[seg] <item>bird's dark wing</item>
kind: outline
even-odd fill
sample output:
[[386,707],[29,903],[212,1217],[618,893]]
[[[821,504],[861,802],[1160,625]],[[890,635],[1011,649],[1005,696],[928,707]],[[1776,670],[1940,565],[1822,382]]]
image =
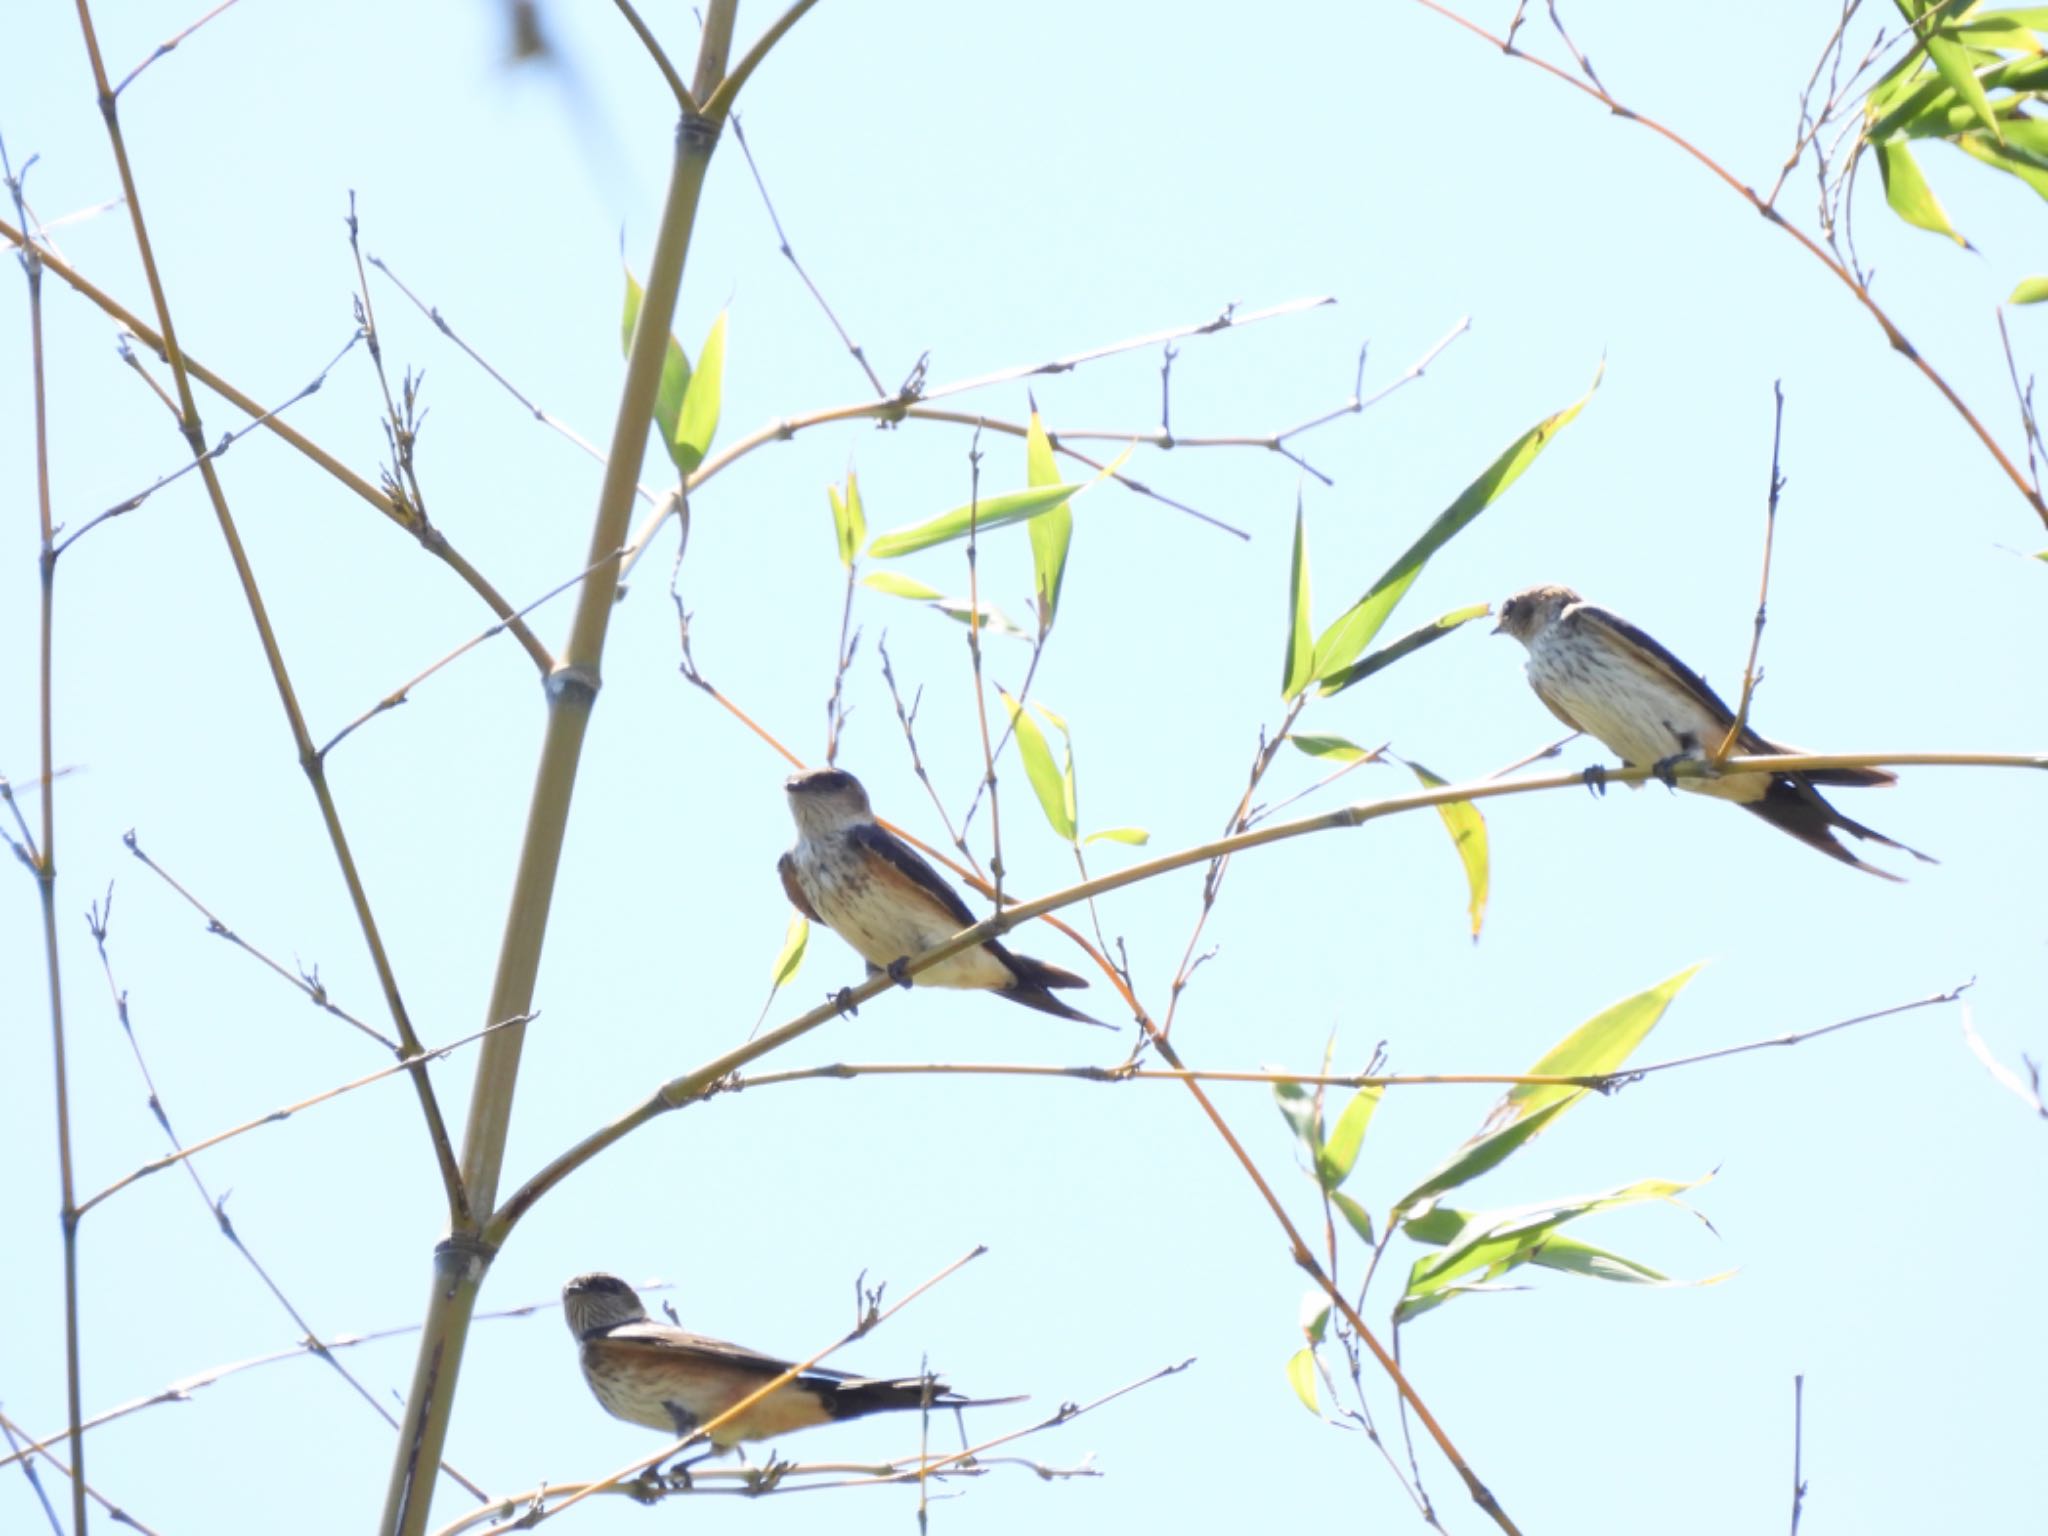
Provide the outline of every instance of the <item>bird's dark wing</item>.
[[925,860],[900,839],[874,823],[851,828],[848,835],[857,845],[883,859],[912,883],[939,903],[961,928],[969,927],[979,921],[949,882]]
[[[609,1331],[601,1337],[634,1350],[654,1352],[667,1356],[697,1360],[710,1367],[742,1372],[767,1380],[786,1371],[793,1362],[773,1357],[727,1342],[693,1334],[673,1326],[649,1322],[627,1324]],[[843,1373],[815,1367],[797,1379],[821,1378],[832,1383],[852,1379]]]
[[[1655,639],[1625,619],[1597,605],[1580,602],[1567,611],[1561,622],[1605,630],[1614,642],[1632,646],[1648,664],[1664,674],[1671,685],[1691,695],[1719,724],[1723,733],[1734,723],[1734,713],[1702,676],[1694,672]],[[1795,776],[1810,783],[1842,786],[1875,787],[1896,783],[1896,775],[1879,768],[1838,768],[1817,770]],[[1734,749],[1745,755],[1795,755],[1801,750],[1771,741],[1746,725]],[[1719,741],[1701,744],[1709,752],[1719,747]]]
[[826,926],[807,898],[796,875],[794,856],[786,851],[778,861],[778,869],[783,887],[791,904],[811,922]]

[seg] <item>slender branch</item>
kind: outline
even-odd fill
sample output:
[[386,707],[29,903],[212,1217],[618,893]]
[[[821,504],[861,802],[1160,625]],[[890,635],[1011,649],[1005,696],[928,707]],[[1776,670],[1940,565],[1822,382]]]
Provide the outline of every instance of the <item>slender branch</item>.
[[[604,452],[564,422],[552,415],[526,395],[454,329],[437,306],[430,306],[408,286],[383,259],[372,253],[364,258],[389,281],[450,341],[536,420],[567,440],[602,466],[607,460]],[[657,494],[641,484],[635,488],[638,499],[651,503],[658,501]]]
[[845,348],[863,372],[879,398],[888,399],[890,394],[871,365],[862,347],[853,338],[839,319],[821,290],[797,257],[782,225],[757,163],[745,138],[740,119],[736,115],[730,119],[734,135],[758,190],[776,236],[779,253],[785,257],[815,301]]
[[257,1129],[285,1121],[301,1111],[332,1100],[422,1064],[445,1060],[461,1047],[481,1040],[499,1030],[529,1023],[535,1015],[525,1015],[501,1021],[362,1076],[321,1091],[188,1144],[177,1144],[179,1149],[138,1166],[84,1201],[79,1208],[81,1214],[146,1177],[184,1163],[197,1155]]
[[1790,1520],[1790,1536],[1797,1536],[1805,1497],[1809,1489],[1803,1477],[1803,1389],[1804,1377],[1802,1373],[1795,1375],[1795,1402],[1793,1492]]
[[[386,493],[306,437],[278,415],[266,413],[260,403],[180,349],[179,356],[187,374],[289,444],[398,526],[416,534],[405,512]],[[52,272],[167,362],[169,357],[161,334],[84,277],[54,252],[30,240],[22,231],[0,218],[0,235],[26,257],[33,250],[39,267]],[[509,616],[513,609],[489,581],[458,552],[437,529],[423,546],[468,585],[501,619]],[[543,673],[554,664],[549,651],[521,621],[508,626]]]
[[797,0],[767,28],[748,51],[707,97],[703,110],[704,116],[716,123],[730,116],[734,102],[749,78],[781,39],[815,4],[817,0]]
[[[977,533],[981,458],[978,431],[969,450],[971,486],[966,556],[969,578],[968,636],[974,697],[983,757],[984,782],[990,807],[991,849],[989,872],[993,886],[993,899],[999,909],[1002,904],[1003,867],[998,786],[986,708],[986,688],[982,677],[981,610],[978,593]],[[967,818],[963,816],[962,833],[966,830]]]
[[1962,1028],[1966,1045],[1990,1073],[1995,1081],[2010,1091],[2044,1120],[2048,1120],[2048,1105],[2043,1099],[2040,1067],[2028,1057],[2022,1056],[2022,1063],[2027,1068],[2028,1079],[2024,1082],[2017,1073],[1999,1061],[1974,1027],[1971,1011],[1966,1005],[1962,1011]]
[[154,50],[131,70],[114,89],[113,94],[117,97],[154,63],[170,53],[188,38],[234,5],[237,0],[222,0],[214,8],[158,45]]
[[2020,417],[2024,442],[2026,446],[2029,478],[2037,494],[2041,491],[2041,456],[2048,453],[2034,404],[2034,380],[2030,374],[2023,387],[2020,379],[2005,319],[2005,310],[2003,305],[1995,312],[2002,348]]
[[[29,366],[34,422],[38,549],[38,744],[41,798],[40,839],[30,837],[17,805],[14,809],[27,849],[24,857],[37,886],[44,944],[44,961],[52,1046],[53,1090],[63,1256],[64,1344],[68,1422],[75,1436],[82,1414],[82,1370],[80,1341],[78,1223],[72,1150],[67,1045],[56,912],[57,876],[54,735],[54,617],[56,558],[48,438],[48,402],[41,299],[42,255],[33,249],[23,249],[21,264],[26,279],[30,336]],[[0,140],[0,174],[25,228],[29,222],[23,186],[28,164],[18,174]],[[72,1530],[75,1536],[87,1536],[87,1512],[82,1448],[72,1482]]]
[[123,834],[123,843],[138,860],[206,919],[208,933],[221,938],[263,964],[275,974],[304,993],[314,1006],[346,1023],[396,1055],[403,1049],[397,1043],[333,1002],[319,978],[317,965],[310,975],[303,970],[291,971],[229,927],[188,889],[140,847],[136,833],[132,829]]
[[[115,1504],[84,1481],[82,1454],[74,1447],[74,1463],[69,1466],[48,1449],[36,1444],[28,1449],[47,1461],[70,1481],[73,1491],[74,1521],[81,1512],[87,1498],[98,1504],[114,1523],[130,1527],[146,1536],[159,1536],[154,1529],[120,1506]],[[4,1429],[10,1440],[28,1438],[20,1426],[0,1412],[0,1429]],[[73,1532],[83,1532],[83,1523],[74,1523]]]
[[1745,737],[1755,687],[1760,678],[1757,663],[1766,617],[1775,526],[1780,496],[1786,482],[1780,470],[1780,449],[1784,400],[1781,380],[1774,380],[1774,424],[1759,596],[1738,707],[1726,734],[1711,756],[1716,762],[1724,760]]
[[681,113],[686,117],[699,115],[699,107],[659,42],[628,0],[613,0],[616,6],[653,61],[671,90]]
[[1905,357],[1948,402],[2044,524],[2048,524],[2048,500],[2030,483],[1959,394],[1912,343],[1870,292],[1869,285],[1809,236],[1786,220],[1769,202],[1681,134],[1627,106],[1599,87],[1545,60],[1516,48],[1510,40],[1493,34],[1437,0],[1413,1],[1521,62],[1545,72],[1607,108],[1615,116],[1641,125],[1699,164],[1768,221],[1786,233],[1845,286],[1884,335],[1888,345]]
[[147,499],[208,461],[219,459],[238,441],[294,405],[319,391],[332,371],[365,336],[359,328],[307,384],[290,396],[237,429],[224,433],[218,443],[170,473],[159,477],[148,487],[109,507],[69,533],[58,542],[55,553],[60,556],[96,527],[138,509]]

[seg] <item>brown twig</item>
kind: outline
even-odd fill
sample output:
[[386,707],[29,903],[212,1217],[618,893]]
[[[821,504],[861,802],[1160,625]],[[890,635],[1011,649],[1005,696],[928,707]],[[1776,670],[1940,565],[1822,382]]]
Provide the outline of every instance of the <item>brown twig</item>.
[[1780,495],[1786,483],[1780,469],[1780,449],[1784,400],[1781,380],[1774,380],[1774,423],[1759,595],[1748,656],[1745,665],[1738,707],[1725,735],[1711,756],[1715,764],[1723,761],[1745,738],[1755,688],[1761,677],[1757,665],[1762,635],[1765,627],[1775,527]]
[[[87,1500],[97,1503],[114,1523],[130,1527],[146,1536],[159,1536],[154,1529],[128,1511],[112,1502],[84,1481],[82,1473],[83,1457],[75,1447],[73,1464],[68,1466],[52,1452],[38,1443],[28,1446],[28,1454],[40,1455],[69,1480],[73,1489],[74,1518]],[[0,1425],[10,1442],[27,1439],[26,1431],[0,1411]],[[74,1523],[73,1532],[84,1532],[83,1523]]]
[[1936,368],[1926,359],[1874,297],[1866,283],[1807,234],[1787,221],[1771,204],[1684,136],[1614,98],[1598,85],[1579,78],[1556,65],[1520,49],[1437,0],[1413,1],[1513,58],[1545,72],[1593,100],[1621,119],[1635,122],[1692,159],[1818,261],[1846,287],[1883,334],[1888,344],[1908,360],[1948,403],[2043,522],[2048,525],[2048,500],[2018,469],[1979,418]]
[[154,50],[131,70],[114,89],[113,94],[117,97],[154,63],[176,49],[184,41],[235,4],[237,0],[222,0],[215,7],[158,45]]

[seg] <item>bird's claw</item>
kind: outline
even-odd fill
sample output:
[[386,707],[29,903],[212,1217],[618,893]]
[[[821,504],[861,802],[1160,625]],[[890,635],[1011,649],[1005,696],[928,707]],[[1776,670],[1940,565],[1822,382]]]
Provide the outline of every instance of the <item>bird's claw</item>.
[[1593,764],[1584,769],[1581,777],[1589,791],[1596,796],[1604,797],[1607,785],[1607,771],[1603,764]]
[[843,986],[835,994],[831,994],[831,999],[840,1016],[851,1017],[857,1015],[858,1009],[852,998],[852,988]]
[[749,1496],[757,1496],[771,1492],[777,1487],[792,1464],[771,1453],[767,1463],[759,1469],[747,1468],[745,1476],[745,1487]]
[[899,956],[885,968],[885,972],[890,980],[900,987],[907,989],[912,986],[912,980],[907,970],[909,956]]
[[639,1476],[623,1484],[623,1491],[638,1502],[648,1505],[656,1504],[669,1489],[669,1484],[657,1467],[649,1467],[642,1471]]
[[1660,759],[1652,765],[1652,774],[1669,789],[1675,790],[1677,786],[1676,766],[1683,763],[1700,761],[1697,752],[1683,751]]

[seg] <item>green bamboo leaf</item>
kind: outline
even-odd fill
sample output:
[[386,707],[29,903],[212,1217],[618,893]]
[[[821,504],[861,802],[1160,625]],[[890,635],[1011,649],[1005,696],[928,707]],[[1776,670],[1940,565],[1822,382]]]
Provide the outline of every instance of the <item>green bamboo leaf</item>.
[[1131,846],[1146,846],[1149,842],[1149,833],[1145,828],[1134,826],[1122,826],[1098,830],[1084,836],[1083,843],[1109,841]]
[[1356,662],[1321,680],[1318,693],[1326,697],[1345,690],[1399,660],[1435,642],[1464,624],[1491,615],[1490,605],[1481,603],[1445,613]]
[[[679,343],[670,335],[653,414],[665,445],[673,444],[677,425],[692,378],[691,366]],[[629,353],[644,294],[642,286],[629,268],[625,272],[626,292],[621,331],[622,352]]]
[[2031,304],[2048,301],[2048,277],[2036,276],[2024,280],[2018,284],[2009,297],[2006,303],[2017,305]]
[[938,601],[943,599],[942,593],[898,572],[880,570],[871,572],[860,579],[860,584],[886,594],[917,601]]
[[2048,199],[2048,161],[2010,145],[1995,144],[1981,133],[1971,132],[1956,141],[1961,148],[1984,163],[2013,175],[2036,191],[2038,195]]
[[1340,1191],[1332,1190],[1329,1196],[1360,1238],[1370,1247],[1375,1243],[1374,1229],[1371,1216],[1356,1200]]
[[[1462,800],[1438,805],[1437,810],[1453,841],[1467,879],[1469,896],[1468,910],[1473,940],[1478,940],[1489,895],[1489,842],[1484,818],[1472,802]],[[1442,787],[1446,781],[1421,764],[1403,759],[1425,789]]]
[[871,557],[890,558],[967,537],[971,521],[978,533],[1032,518],[1065,504],[1082,486],[1071,482],[1007,493],[955,508],[928,521],[879,535],[866,551]]
[[1953,226],[1923,177],[1908,147],[1902,142],[1892,140],[1876,144],[1881,174],[1888,203],[1896,214],[1909,225],[1945,235],[1967,248],[1968,242]]
[[828,486],[839,557],[845,567],[852,568],[867,537],[863,506],[858,488],[857,475],[849,469],[844,494],[836,487]]
[[1314,652],[1311,642],[1310,602],[1310,579],[1305,540],[1304,510],[1301,494],[1298,489],[1291,565],[1289,629],[1283,674],[1283,699],[1291,702],[1311,681],[1310,670]]
[[1328,1139],[1317,1153],[1315,1164],[1318,1181],[1326,1192],[1333,1192],[1348,1178],[1353,1169],[1369,1124],[1384,1093],[1382,1086],[1368,1086],[1355,1093],[1338,1120]]
[[1310,756],[1340,762],[1350,762],[1368,759],[1376,755],[1343,737],[1328,735],[1289,734],[1287,740],[1299,750]]
[[771,986],[777,990],[797,974],[805,956],[809,929],[808,921],[801,913],[791,915],[784,943],[774,963]]
[[[1072,508],[1064,501],[1028,523],[1034,566],[1034,587],[1040,635],[1048,632],[1056,615],[1072,533]],[[1029,419],[1026,440],[1027,486],[1041,490],[1061,484],[1049,438],[1034,406]]]
[[1331,677],[1357,660],[1417,578],[1428,560],[1508,489],[1565,426],[1577,416],[1601,383],[1597,371],[1592,386],[1579,400],[1528,429],[1488,466],[1383,574],[1354,606],[1329,627],[1315,643],[1311,672],[1313,681]]
[[[1537,1135],[1591,1090],[1577,1086],[1524,1084],[1513,1087],[1491,1111],[1479,1131],[1394,1206],[1399,1216],[1491,1169]],[[1529,1076],[1597,1076],[1617,1069],[1661,1018],[1675,996],[1700,968],[1697,964],[1644,991],[1618,1002],[1578,1027],[1527,1070]]]
[[2003,135],[1984,90],[1976,75],[1970,49],[1950,35],[1944,32],[1928,35],[1924,40],[1928,54],[1944,80],[1972,110],[1978,121],[1993,138],[2002,142]]
[[1512,1263],[1522,1262],[1522,1251],[1535,1248],[1562,1226],[1599,1211],[1652,1201],[1678,1203],[1677,1196],[1707,1181],[1703,1178],[1688,1181],[1644,1180],[1601,1193],[1470,1215],[1459,1232],[1437,1253],[1417,1261],[1411,1283],[1448,1281],[1483,1268],[1492,1279]]
[[1311,1413],[1320,1416],[1313,1348],[1303,1347],[1290,1358],[1286,1366],[1287,1379],[1299,1398]]
[[722,408],[722,373],[728,321],[726,312],[721,311],[698,354],[697,364],[689,382],[671,440],[671,455],[680,472],[687,476],[701,464],[715,436]]
[[1050,747],[1036,722],[1009,694],[999,688],[998,693],[1008,711],[1027,776],[1047,820],[1058,836],[1071,843],[1076,840],[1076,828],[1067,797],[1067,783],[1053,759]]

